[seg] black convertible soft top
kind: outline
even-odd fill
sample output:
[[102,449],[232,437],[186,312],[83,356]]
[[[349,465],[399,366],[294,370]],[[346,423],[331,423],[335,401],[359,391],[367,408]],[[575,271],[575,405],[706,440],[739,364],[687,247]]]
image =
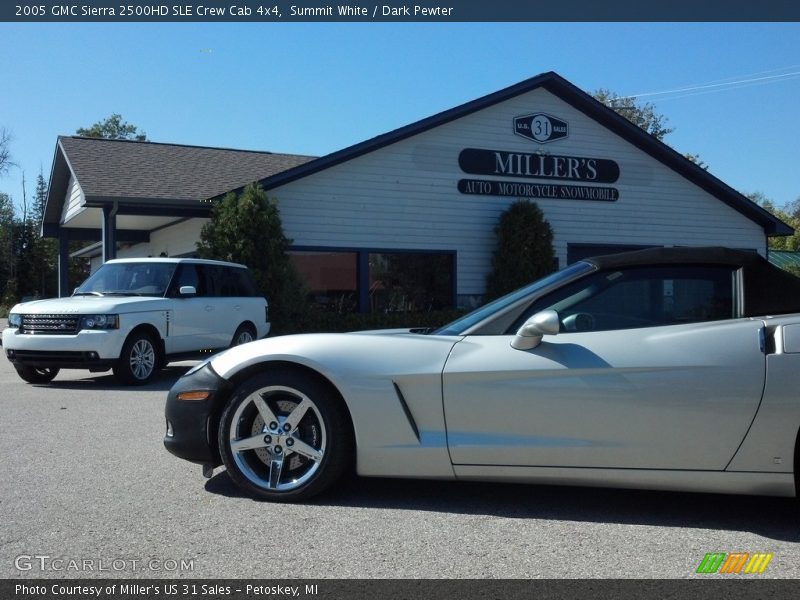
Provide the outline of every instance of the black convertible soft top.
[[663,248],[658,247],[641,250],[587,258],[582,260],[604,270],[638,266],[701,265],[731,266],[742,270],[744,291],[743,316],[762,316],[800,312],[800,279],[789,273],[773,265],[754,251],[738,250],[720,247],[691,247]]

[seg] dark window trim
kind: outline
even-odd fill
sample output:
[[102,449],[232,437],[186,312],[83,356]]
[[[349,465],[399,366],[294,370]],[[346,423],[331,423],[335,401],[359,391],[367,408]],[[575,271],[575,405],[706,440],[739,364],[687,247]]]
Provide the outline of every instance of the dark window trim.
[[289,252],[331,252],[352,253],[356,254],[357,262],[357,288],[359,313],[369,313],[369,254],[389,254],[396,253],[419,254],[434,254],[451,255],[453,263],[451,293],[451,306],[457,307],[457,295],[458,285],[457,276],[458,270],[457,266],[458,254],[456,250],[426,249],[411,249],[376,247],[321,246],[301,245],[293,245],[289,247]]
[[626,248],[619,252],[628,251],[633,251],[654,248],[663,246],[650,244],[623,244],[601,243],[587,243],[578,242],[567,244],[567,265],[589,257],[585,256],[572,260],[570,256],[572,250],[585,249],[596,249],[599,251],[593,255],[597,256],[605,254],[609,254],[609,252],[603,252],[602,249],[611,247],[618,248]]

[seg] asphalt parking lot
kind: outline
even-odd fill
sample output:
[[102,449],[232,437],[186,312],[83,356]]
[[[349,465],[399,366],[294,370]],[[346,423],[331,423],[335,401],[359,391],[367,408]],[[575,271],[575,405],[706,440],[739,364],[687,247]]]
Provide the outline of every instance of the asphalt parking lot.
[[[698,564],[708,552],[767,552],[775,555],[762,577],[800,578],[800,506],[795,500],[577,488],[355,479],[312,502],[299,505],[270,504],[241,496],[223,471],[206,481],[197,467],[170,456],[162,446],[165,392],[191,363],[170,366],[154,383],[143,388],[119,387],[110,375],[65,370],[48,386],[24,384],[3,355],[0,359],[0,456],[2,461],[0,559],[0,577],[394,578],[694,578]],[[91,568],[71,571],[69,560]]]

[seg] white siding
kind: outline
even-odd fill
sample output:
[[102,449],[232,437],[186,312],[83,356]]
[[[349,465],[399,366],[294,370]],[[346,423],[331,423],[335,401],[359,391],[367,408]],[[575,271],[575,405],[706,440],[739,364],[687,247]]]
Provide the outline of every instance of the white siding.
[[61,218],[61,225],[72,219],[85,209],[83,206],[84,200],[84,194],[77,180],[71,175],[67,188],[64,205]]
[[200,238],[200,229],[209,219],[190,219],[172,226],[160,229],[151,234],[149,246],[151,254],[156,257],[163,253],[171,257],[185,255],[196,251],[196,244]]
[[169,257],[182,256],[196,251],[196,244],[200,238],[200,229],[209,219],[187,219],[176,224],[151,232],[150,243],[142,243],[120,248],[117,253],[117,258],[150,257],[158,257],[163,253]]
[[[537,200],[554,230],[554,244],[561,266],[565,264],[568,243],[683,245],[723,245],[764,250],[765,238],[762,228],[542,88],[270,191],[278,200],[287,236],[299,245],[368,248],[457,250],[459,295],[482,294],[494,244],[493,229],[500,214],[514,199],[460,194],[456,187],[459,179],[475,177],[461,172],[458,165],[458,152],[468,147],[531,153],[540,150],[551,154],[610,159],[620,164],[620,178],[614,185],[621,195],[617,202]],[[569,138],[543,145],[519,137],[512,132],[512,118],[540,110],[569,122]]]
[[[537,199],[554,231],[554,243],[560,266],[566,264],[568,244],[702,245],[721,245],[765,251],[764,229],[550,93],[539,89],[267,192],[279,205],[286,235],[299,246],[400,250],[404,249],[457,251],[458,295],[482,295],[495,241],[493,231],[500,214],[516,198],[464,195],[457,190],[458,179],[476,177],[460,171],[457,156],[464,147],[531,153],[538,151],[551,154],[616,160],[620,167],[620,179],[611,185],[619,190],[619,201],[611,202]],[[150,244],[135,246],[125,254],[158,256],[162,251],[171,256],[193,251],[203,220],[193,219],[152,233]],[[541,145],[513,134],[512,118],[541,111],[569,122],[569,138]],[[505,181],[525,181],[504,176]]]

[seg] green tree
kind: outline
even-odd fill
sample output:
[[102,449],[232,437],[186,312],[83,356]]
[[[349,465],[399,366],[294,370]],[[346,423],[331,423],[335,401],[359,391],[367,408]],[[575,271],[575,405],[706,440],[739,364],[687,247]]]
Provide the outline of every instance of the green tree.
[[250,268],[261,291],[269,302],[272,331],[276,333],[290,332],[296,319],[302,319],[306,311],[305,290],[287,252],[292,241],[284,235],[278,208],[275,203],[271,202],[260,185],[253,183],[245,187],[240,195],[231,192],[214,205],[210,221],[203,226],[197,248],[201,257],[242,263]]
[[0,304],[6,309],[16,302],[16,262],[14,254],[14,237],[16,217],[13,202],[8,194],[0,193]]
[[648,102],[641,104],[637,103],[634,97],[622,97],[608,89],[600,88],[592,94],[594,98],[615,111],[651,135],[662,141],[674,128],[667,127],[668,118],[657,112],[654,104]]
[[57,296],[57,254],[58,250],[56,240],[42,237],[41,232],[47,195],[47,183],[41,170],[37,178],[33,204],[31,212],[31,227],[34,234],[33,238],[32,259],[32,271],[28,279],[31,289],[29,294],[44,297]]
[[773,201],[760,192],[747,194],[748,198],[759,205],[790,226],[795,230],[793,235],[789,236],[772,236],[768,238],[768,246],[770,250],[793,251],[800,251],[800,198],[789,203],[782,208],[778,208]]
[[552,230],[543,213],[536,203],[526,200],[517,200],[501,216],[494,230],[497,238],[497,245],[492,258],[492,270],[487,278],[486,300],[491,300],[553,272],[555,264],[555,257],[552,242],[553,237]]
[[698,154],[688,153],[684,153],[684,157],[694,163],[701,168],[708,171],[709,165],[702,160]]
[[[649,102],[637,103],[635,97],[621,97],[617,93],[601,87],[592,94],[595,99],[612,109],[654,137],[663,142],[668,134],[675,129],[667,126],[668,118],[657,111],[655,105]],[[684,157],[707,171],[710,166],[702,160],[698,154],[692,153],[684,153]]]
[[114,113],[102,121],[98,122],[87,128],[80,128],[76,131],[77,135],[88,137],[111,139],[119,139],[141,141],[146,141],[146,133],[138,130],[137,126],[123,121],[120,114]]
[[31,276],[35,269],[34,259],[35,249],[39,236],[33,225],[32,220],[27,208],[27,202],[23,196],[23,211],[22,216],[15,219],[13,226],[13,251],[15,263],[15,270],[16,292],[19,297],[35,295],[35,282],[31,280]]
[[37,176],[35,192],[31,215],[31,217],[37,229],[41,228],[44,217],[47,193],[47,182],[44,177],[41,169],[39,175]]

